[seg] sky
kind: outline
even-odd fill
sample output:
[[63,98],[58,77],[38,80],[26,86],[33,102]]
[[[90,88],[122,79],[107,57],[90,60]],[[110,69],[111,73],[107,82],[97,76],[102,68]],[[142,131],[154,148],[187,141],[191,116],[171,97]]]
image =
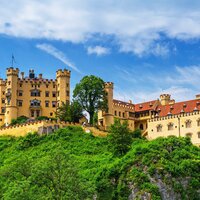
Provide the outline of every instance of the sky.
[[13,53],[16,62],[13,66],[19,68],[27,74],[29,69],[34,69],[37,74],[42,73],[45,78],[55,78],[55,73],[57,69],[62,69],[66,68],[71,70],[71,86],[72,91],[77,83],[86,75],[95,75],[100,77],[105,81],[112,81],[114,84],[114,98],[125,101],[131,100],[136,103],[157,99],[161,93],[169,93],[177,101],[187,100],[195,98],[195,94],[200,94],[200,0],[194,0],[122,0],[28,0],[13,0],[9,2],[6,0],[0,0],[0,77],[5,79],[5,72],[6,68],[11,66],[11,59]]

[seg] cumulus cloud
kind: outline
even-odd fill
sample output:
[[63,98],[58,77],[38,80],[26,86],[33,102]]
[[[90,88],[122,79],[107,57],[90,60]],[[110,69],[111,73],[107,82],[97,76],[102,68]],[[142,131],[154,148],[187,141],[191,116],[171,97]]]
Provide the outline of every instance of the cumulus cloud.
[[110,49],[100,46],[92,46],[94,47],[90,46],[87,48],[87,52],[90,56],[90,54],[97,54],[95,55],[100,56],[105,55],[110,53]]
[[26,0],[13,0],[12,4],[8,4],[7,0],[1,0],[0,14],[0,33],[16,37],[35,38],[42,38],[67,41],[78,43],[84,43],[85,41],[92,40],[96,32],[100,35],[110,35],[114,37],[117,46],[119,46],[120,51],[131,52],[137,55],[141,56],[149,53],[155,55],[165,55],[170,52],[168,46],[162,42],[162,35],[171,38],[175,38],[181,40],[186,40],[200,37],[200,0],[191,0],[165,0],[161,1],[153,0],[129,0],[125,1],[117,0],[99,0],[95,1],[91,0],[75,0],[71,1],[61,0],[56,1],[52,0],[31,0],[27,2]]
[[39,49],[40,49],[45,52],[51,55],[65,64],[74,70],[80,73],[79,69],[67,58],[63,52],[59,50],[55,47],[49,44],[43,43],[42,44],[38,44],[35,46]]

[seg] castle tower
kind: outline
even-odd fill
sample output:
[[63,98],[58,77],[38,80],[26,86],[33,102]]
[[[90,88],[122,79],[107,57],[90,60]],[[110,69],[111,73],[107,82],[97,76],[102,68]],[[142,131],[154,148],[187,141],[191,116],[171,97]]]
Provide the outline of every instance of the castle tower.
[[1,96],[0,101],[0,125],[1,127],[4,123],[4,119],[5,105],[5,81],[2,79],[0,79],[0,98]]
[[7,68],[6,74],[7,73],[6,89],[5,93],[6,97],[6,106],[5,119],[5,123],[6,125],[10,124],[12,119],[16,119],[17,117],[17,87],[18,79],[19,69],[17,68],[15,69],[13,67]]
[[105,90],[107,93],[108,106],[108,110],[104,115],[104,121],[105,129],[107,130],[110,125],[114,123],[113,108],[113,92],[114,84],[111,82],[106,82],[105,85]]
[[65,69],[64,70],[60,70],[60,69],[56,72],[57,88],[57,99],[58,105],[56,106],[60,106],[62,103],[69,103],[70,101],[70,76],[71,72],[70,71]]
[[168,105],[171,99],[170,100],[171,96],[172,95],[166,94],[162,94],[161,93],[160,98],[161,105]]

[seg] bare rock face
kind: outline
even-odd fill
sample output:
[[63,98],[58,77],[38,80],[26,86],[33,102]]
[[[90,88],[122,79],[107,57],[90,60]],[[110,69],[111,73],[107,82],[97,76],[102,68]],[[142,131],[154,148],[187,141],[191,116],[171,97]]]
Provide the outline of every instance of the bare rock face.
[[141,191],[137,188],[133,186],[132,187],[132,193],[129,195],[128,200],[133,200],[137,199],[144,200],[151,200],[151,194],[147,192],[143,191]]

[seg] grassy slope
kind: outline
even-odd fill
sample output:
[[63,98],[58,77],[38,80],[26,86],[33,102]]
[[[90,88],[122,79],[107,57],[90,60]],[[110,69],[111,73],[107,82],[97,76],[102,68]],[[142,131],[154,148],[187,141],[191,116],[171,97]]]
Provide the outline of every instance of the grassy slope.
[[[200,184],[200,177],[199,173],[200,165],[200,149],[193,146],[187,138],[179,138],[171,137],[166,139],[160,138],[150,142],[143,140],[135,140],[130,151],[125,156],[120,158],[114,157],[110,150],[113,146],[109,142],[109,138],[96,138],[91,135],[85,134],[79,127],[60,129],[57,133],[47,136],[40,137],[36,135],[29,135],[24,138],[15,139],[11,138],[0,138],[0,197],[6,199],[28,199],[37,199],[52,199],[51,192],[45,185],[38,185],[36,174],[43,175],[43,171],[48,169],[47,161],[60,152],[69,156],[61,160],[64,167],[67,162],[73,162],[74,168],[76,168],[79,175],[78,181],[80,184],[80,190],[84,190],[84,195],[91,199],[94,193],[101,199],[127,199],[131,192],[130,188],[136,188],[138,198],[143,194],[148,193],[155,199],[161,199],[161,195],[156,184],[151,183],[149,179],[157,180],[158,177],[173,189],[175,193],[179,193],[181,199],[199,199],[197,191]],[[182,184],[184,180],[188,180],[186,184]],[[83,197],[75,197],[78,199]]]

